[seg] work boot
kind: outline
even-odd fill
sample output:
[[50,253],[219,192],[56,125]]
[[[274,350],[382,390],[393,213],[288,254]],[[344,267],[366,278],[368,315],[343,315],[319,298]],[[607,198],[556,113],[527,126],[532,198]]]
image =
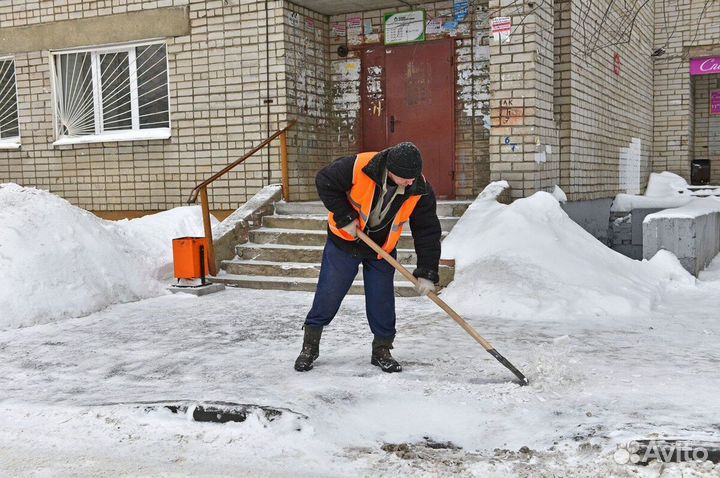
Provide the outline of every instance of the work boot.
[[387,338],[375,337],[372,344],[372,349],[371,364],[379,367],[382,371],[390,373],[402,371],[402,367],[391,355],[390,351],[393,347],[394,336]]
[[294,367],[296,371],[302,372],[311,370],[313,367],[313,362],[319,357],[319,345],[323,328],[324,327],[313,327],[306,325],[304,327],[304,339],[301,352],[297,358]]

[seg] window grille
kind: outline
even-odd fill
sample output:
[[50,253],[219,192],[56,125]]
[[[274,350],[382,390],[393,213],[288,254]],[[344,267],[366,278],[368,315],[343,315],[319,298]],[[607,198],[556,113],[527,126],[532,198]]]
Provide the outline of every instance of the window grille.
[[20,138],[16,84],[15,69],[14,59],[0,59],[0,143],[19,143]]
[[56,125],[58,139],[92,137],[96,140],[144,139],[154,132],[169,138],[169,103],[166,47],[164,43],[147,44],[67,52],[58,52],[53,54]]

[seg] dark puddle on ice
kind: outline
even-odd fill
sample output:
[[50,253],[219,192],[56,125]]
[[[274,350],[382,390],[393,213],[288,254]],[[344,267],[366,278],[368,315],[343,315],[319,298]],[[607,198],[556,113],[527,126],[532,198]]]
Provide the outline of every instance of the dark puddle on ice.
[[193,420],[197,422],[211,422],[216,423],[239,422],[244,422],[250,415],[258,415],[265,418],[269,422],[274,421],[287,414],[291,414],[296,417],[304,420],[308,417],[288,409],[251,404],[241,404],[229,402],[217,402],[213,403],[180,403],[178,404],[168,403],[160,405],[149,405],[145,407],[145,412],[155,410],[160,406],[171,411],[172,413],[177,414],[191,415]]

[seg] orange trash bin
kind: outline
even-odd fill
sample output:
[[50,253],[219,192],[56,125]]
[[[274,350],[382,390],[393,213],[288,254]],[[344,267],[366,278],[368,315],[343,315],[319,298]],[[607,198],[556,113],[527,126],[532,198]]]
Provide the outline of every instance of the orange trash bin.
[[176,279],[202,279],[204,284],[205,275],[209,272],[207,249],[207,239],[204,237],[183,237],[173,239],[173,252],[174,272]]

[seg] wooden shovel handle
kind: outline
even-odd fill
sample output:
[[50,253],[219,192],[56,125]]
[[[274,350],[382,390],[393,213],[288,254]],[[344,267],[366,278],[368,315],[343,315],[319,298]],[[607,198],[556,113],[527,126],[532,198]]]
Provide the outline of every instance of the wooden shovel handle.
[[[446,303],[437,296],[436,292],[429,292],[428,297],[447,313],[455,321],[487,351],[493,350],[492,345],[487,341],[469,324]],[[418,285],[418,279],[394,258],[384,250],[364,233],[358,229],[357,236],[395,268],[399,272],[408,280],[416,286]]]

